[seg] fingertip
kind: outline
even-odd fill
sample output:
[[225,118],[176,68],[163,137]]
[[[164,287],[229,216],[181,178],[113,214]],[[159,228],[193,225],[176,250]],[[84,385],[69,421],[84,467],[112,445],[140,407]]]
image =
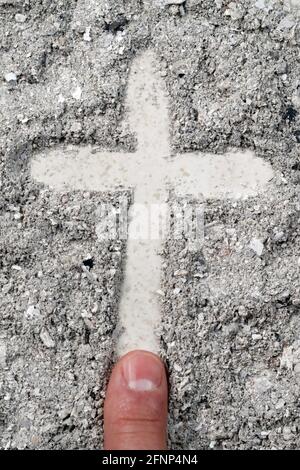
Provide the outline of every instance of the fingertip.
[[139,391],[149,391],[157,389],[161,386],[165,375],[164,365],[158,356],[146,351],[140,351],[138,350],[126,355],[121,361],[122,372],[126,383],[129,389]]
[[157,355],[141,350],[136,350],[125,355],[116,364],[112,372],[108,386],[104,409],[104,436],[106,449],[166,449],[167,410],[168,392],[166,370],[163,362]]

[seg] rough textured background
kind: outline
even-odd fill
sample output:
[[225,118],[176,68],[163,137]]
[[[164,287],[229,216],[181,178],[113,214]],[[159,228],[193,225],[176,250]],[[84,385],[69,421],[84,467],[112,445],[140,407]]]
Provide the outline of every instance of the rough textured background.
[[[116,321],[116,307],[124,247],[114,244],[101,244],[95,239],[96,208],[99,196],[92,194],[53,194],[32,182],[28,175],[28,165],[33,151],[61,143],[94,143],[100,147],[134,149],[135,137],[123,118],[126,84],[132,57],[148,46],[155,50],[169,91],[172,145],[178,152],[194,149],[222,152],[229,147],[249,148],[272,163],[276,176],[273,190],[259,198],[238,202],[208,201],[206,208],[206,237],[202,253],[189,253],[184,242],[166,244],[162,336],[162,349],[171,371],[170,435],[172,448],[299,448],[300,324],[299,260],[300,106],[299,58],[300,26],[298,16],[279,0],[239,0],[186,0],[180,5],[167,5],[163,1],[120,0],[100,1],[0,0],[0,66],[1,238],[0,427],[0,448],[95,448],[101,443],[101,406],[107,373],[112,359],[112,335]],[[248,245],[256,238],[264,245],[260,257]],[[93,260],[92,267],[83,265],[87,258]]]

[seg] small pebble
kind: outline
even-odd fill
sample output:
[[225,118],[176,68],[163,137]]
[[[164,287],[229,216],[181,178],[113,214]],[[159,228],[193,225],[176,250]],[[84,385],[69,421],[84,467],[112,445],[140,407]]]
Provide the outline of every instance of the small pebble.
[[8,83],[16,82],[17,80],[17,76],[14,72],[10,72],[5,75],[5,81]]
[[82,131],[82,124],[79,122],[74,122],[71,127],[71,132],[74,133],[78,134],[79,133]]
[[294,367],[294,372],[296,375],[300,375],[300,363],[296,363]]
[[260,239],[254,238],[250,241],[249,247],[255,252],[257,256],[261,256],[262,255],[264,250],[264,246],[263,242]]
[[26,312],[26,316],[31,317],[37,314],[39,314],[39,310],[36,306],[32,305],[30,306],[29,306]]
[[46,328],[43,328],[40,334],[40,338],[44,344],[47,348],[54,348],[55,346],[55,342],[54,342]]
[[166,4],[169,5],[181,5],[185,3],[187,1],[185,0],[166,0]]
[[83,36],[84,41],[89,42],[91,41],[91,34],[90,36],[91,27],[89,27],[91,26],[87,27],[85,32]]
[[18,23],[25,23],[26,19],[27,19],[26,15],[17,13],[15,16],[15,21]]
[[277,410],[282,409],[285,405],[285,401],[282,399],[280,399],[275,405],[275,409]]
[[274,241],[277,243],[281,243],[287,241],[287,237],[285,233],[283,231],[279,231],[274,233]]
[[259,334],[252,334],[252,338],[254,341],[258,341],[262,339],[262,336]]
[[82,90],[80,86],[78,86],[73,90],[72,95],[72,97],[77,100],[81,100]]
[[160,289],[156,291],[156,294],[161,297],[165,297],[165,293],[161,290]]
[[6,365],[6,345],[4,341],[0,339],[0,367],[5,367]]

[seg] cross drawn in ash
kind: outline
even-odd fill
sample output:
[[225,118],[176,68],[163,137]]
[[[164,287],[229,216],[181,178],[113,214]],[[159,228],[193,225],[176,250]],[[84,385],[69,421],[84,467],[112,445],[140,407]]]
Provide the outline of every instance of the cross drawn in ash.
[[158,295],[161,278],[161,259],[159,254],[162,240],[149,234],[140,238],[134,233],[140,221],[141,211],[151,214],[151,208],[166,205],[169,188],[173,188],[176,194],[208,198],[244,197],[257,194],[272,179],[273,173],[271,167],[261,159],[257,158],[250,152],[232,152],[225,155],[211,155],[198,152],[176,155],[172,155],[169,139],[168,105],[163,83],[155,69],[155,58],[151,51],[146,51],[135,60],[132,66],[128,87],[127,100],[129,122],[132,131],[136,133],[138,145],[135,153],[109,152],[92,152],[91,147],[80,147],[71,154],[63,149],[57,149],[38,156],[33,159],[31,168],[33,178],[58,190],[69,188],[76,190],[109,191],[132,188],[134,192],[134,200],[129,210],[129,221],[126,262],[119,311],[119,321],[124,333],[120,336],[117,353],[122,354],[134,348],[147,349],[157,353],[159,346],[154,332],[160,321],[160,311]]

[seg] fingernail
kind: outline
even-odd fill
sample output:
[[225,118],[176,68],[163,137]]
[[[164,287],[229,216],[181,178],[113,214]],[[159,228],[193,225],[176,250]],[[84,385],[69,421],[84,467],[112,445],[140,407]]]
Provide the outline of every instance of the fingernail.
[[159,358],[149,353],[143,352],[138,352],[128,356],[123,365],[123,374],[126,382],[129,389],[136,391],[153,391],[159,388],[162,382],[163,370],[163,365]]

